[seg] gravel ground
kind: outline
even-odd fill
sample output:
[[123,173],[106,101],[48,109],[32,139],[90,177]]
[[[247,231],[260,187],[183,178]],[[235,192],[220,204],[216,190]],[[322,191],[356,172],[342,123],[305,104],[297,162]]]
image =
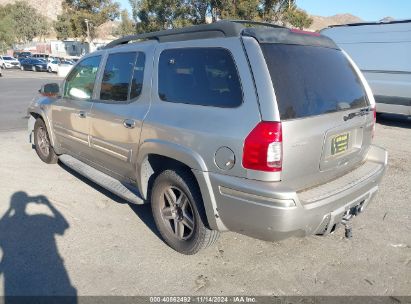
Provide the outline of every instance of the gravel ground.
[[389,150],[389,165],[378,196],[365,212],[353,221],[353,240],[344,239],[342,229],[327,237],[309,237],[301,239],[290,239],[277,243],[264,242],[233,233],[224,233],[215,246],[193,256],[183,256],[173,251],[163,243],[155,229],[149,206],[131,206],[59,165],[47,165],[41,162],[29,144],[25,131],[0,132],[0,257],[4,260],[0,267],[0,295],[21,293],[21,286],[31,286],[38,292],[64,294],[91,295],[352,295],[411,295],[411,120],[388,116],[379,119],[374,143]]

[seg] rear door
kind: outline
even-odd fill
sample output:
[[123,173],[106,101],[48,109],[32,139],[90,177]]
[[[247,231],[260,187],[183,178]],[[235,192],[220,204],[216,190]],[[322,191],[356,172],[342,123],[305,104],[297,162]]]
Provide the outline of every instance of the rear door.
[[90,139],[93,152],[93,161],[109,174],[120,180],[125,181],[135,180],[135,165],[134,161],[137,154],[143,120],[149,108],[149,86],[143,86],[143,80],[149,78],[146,70],[146,51],[142,50],[116,51],[108,54],[102,76],[99,82],[100,92],[91,112]]
[[342,175],[360,164],[363,160],[371,142],[373,126],[373,114],[363,85],[356,71],[342,51],[332,48],[304,45],[280,44],[260,44],[272,79],[283,128],[283,168],[281,176],[281,180],[299,189],[314,186]]

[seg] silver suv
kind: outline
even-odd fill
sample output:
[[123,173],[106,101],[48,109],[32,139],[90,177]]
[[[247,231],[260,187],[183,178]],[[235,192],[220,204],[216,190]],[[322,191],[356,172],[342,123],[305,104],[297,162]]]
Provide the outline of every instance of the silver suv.
[[334,231],[341,223],[349,226],[349,219],[364,210],[376,193],[387,164],[387,151],[372,144],[375,122],[375,100],[363,76],[351,59],[329,39],[316,33],[309,33],[266,24],[223,21],[211,24],[125,37],[108,44],[104,49],[85,56],[76,64],[61,85],[48,83],[40,91],[42,96],[30,105],[29,133],[39,157],[46,163],[61,162],[126,200],[136,204],[151,203],[155,223],[165,242],[180,253],[193,254],[213,243],[221,232],[229,230],[264,240],[275,241],[294,236],[325,235]]

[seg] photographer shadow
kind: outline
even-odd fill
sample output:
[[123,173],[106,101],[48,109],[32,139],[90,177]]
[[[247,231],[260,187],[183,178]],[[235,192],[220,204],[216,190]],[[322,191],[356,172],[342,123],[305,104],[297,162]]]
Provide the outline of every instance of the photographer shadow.
[[[55,235],[62,235],[70,226],[63,216],[50,202],[45,196],[29,196],[24,192],[20,191],[12,195],[9,208],[0,220],[0,269],[0,273],[4,278],[4,294],[6,302],[13,302],[13,296],[63,296],[68,297],[62,302],[76,303],[77,290],[72,286],[62,258],[59,254],[56,243]],[[48,207],[53,216],[45,214],[27,214],[27,207],[29,203],[42,204]]]

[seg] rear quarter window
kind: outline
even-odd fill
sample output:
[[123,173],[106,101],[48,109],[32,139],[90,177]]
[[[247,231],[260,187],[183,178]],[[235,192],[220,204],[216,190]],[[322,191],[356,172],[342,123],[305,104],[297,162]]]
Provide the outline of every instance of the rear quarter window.
[[280,114],[282,120],[287,119],[299,118],[369,106],[364,88],[353,67],[341,51],[335,49],[320,47],[300,45],[272,44],[260,44],[270,73],[277,100]]
[[198,105],[230,108],[239,106],[242,102],[243,97],[241,85],[234,59],[228,50],[221,48],[183,48],[179,49],[171,49],[163,51],[160,56],[159,63],[159,97],[164,101],[176,103],[182,103]]

